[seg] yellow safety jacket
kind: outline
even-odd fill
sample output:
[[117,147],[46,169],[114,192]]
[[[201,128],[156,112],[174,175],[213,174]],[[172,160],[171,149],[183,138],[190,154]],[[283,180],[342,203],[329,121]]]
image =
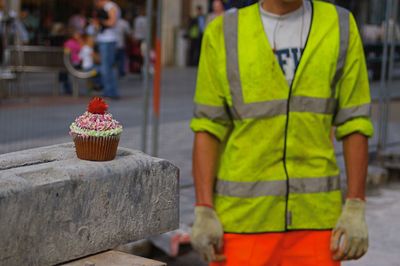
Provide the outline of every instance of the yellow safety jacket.
[[196,132],[209,132],[223,142],[215,187],[214,205],[226,232],[239,233],[283,232],[288,230],[333,229],[341,212],[340,178],[330,134],[333,125],[338,140],[356,131],[369,137],[373,135],[373,128],[370,118],[370,94],[363,47],[354,18],[347,10],[323,2],[313,1],[312,21],[309,36],[291,86],[289,86],[265,35],[258,4],[230,12],[210,23],[204,36],[195,97],[195,114],[190,127]]

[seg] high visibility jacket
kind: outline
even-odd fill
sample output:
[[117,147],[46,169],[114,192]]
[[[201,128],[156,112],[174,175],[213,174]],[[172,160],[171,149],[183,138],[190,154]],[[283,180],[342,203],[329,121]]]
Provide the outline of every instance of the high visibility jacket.
[[209,132],[223,142],[215,187],[214,205],[226,232],[239,233],[283,232],[289,230],[330,229],[334,227],[341,212],[341,197],[339,172],[330,133],[333,126],[338,140],[350,134],[357,132],[370,137],[374,133],[370,117],[370,92],[363,48],[354,17],[346,10],[324,2],[312,1],[312,21],[309,35],[291,87],[287,82],[265,34],[257,4],[235,11],[231,11],[211,23],[206,30],[204,37],[195,96],[195,114],[190,127],[196,132]]

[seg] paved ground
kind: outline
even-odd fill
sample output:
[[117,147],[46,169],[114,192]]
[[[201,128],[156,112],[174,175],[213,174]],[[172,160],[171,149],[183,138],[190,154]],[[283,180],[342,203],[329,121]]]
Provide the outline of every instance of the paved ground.
[[[0,154],[18,150],[70,141],[68,134],[68,127],[75,117],[81,114],[84,110],[89,98],[85,97],[74,99],[67,97],[50,97],[52,91],[54,78],[48,75],[30,75],[27,80],[29,85],[28,93],[32,96],[26,99],[9,99],[0,101],[0,123],[2,130],[0,137]],[[164,72],[163,85],[163,93],[159,156],[174,162],[181,170],[181,223],[189,224],[193,221],[192,211],[194,200],[194,194],[190,171],[191,159],[191,148],[193,135],[188,126],[192,111],[192,100],[196,74],[194,69],[168,69]],[[346,263],[345,266],[359,265],[364,266],[400,266],[400,254],[397,250],[400,245],[400,188],[400,184],[394,183],[379,191],[374,191],[368,201],[368,218],[371,234],[371,249],[367,256],[358,263]],[[120,82],[121,86],[122,101],[110,101],[110,110],[119,121],[126,127],[121,140],[121,145],[130,148],[139,149],[141,145],[142,101],[142,86],[140,78],[136,76],[129,76]],[[400,102],[391,103],[389,141],[393,143],[400,143]],[[168,261],[168,265],[185,265],[200,266],[204,265],[193,252],[184,252],[185,254],[175,259],[169,259],[156,254],[155,258]],[[397,83],[392,85],[392,94],[400,97],[400,89]],[[373,110],[373,114],[375,125],[378,120],[378,107],[375,103]],[[374,85],[371,93],[376,97],[378,90]],[[376,136],[371,142],[376,143]],[[337,146],[338,152],[340,152],[340,145]],[[82,87],[81,93],[86,93]],[[339,162],[342,161],[339,155]]]

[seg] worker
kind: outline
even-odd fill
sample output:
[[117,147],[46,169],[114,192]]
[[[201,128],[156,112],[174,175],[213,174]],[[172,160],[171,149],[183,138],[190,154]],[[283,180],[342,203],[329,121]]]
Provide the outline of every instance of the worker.
[[[195,219],[191,236],[192,245],[212,266],[265,266],[338,266],[344,260],[358,259],[366,253],[368,246],[368,233],[365,217],[365,185],[368,157],[368,138],[374,134],[370,116],[370,92],[362,42],[353,15],[343,8],[320,1],[296,0],[265,0],[242,9],[229,11],[209,24],[204,35],[195,96],[195,115],[190,125],[195,134],[193,157],[193,168],[196,196]],[[337,140],[342,141],[347,177],[347,193],[343,209],[340,183],[340,171],[336,163],[334,147],[330,136],[333,129]]]

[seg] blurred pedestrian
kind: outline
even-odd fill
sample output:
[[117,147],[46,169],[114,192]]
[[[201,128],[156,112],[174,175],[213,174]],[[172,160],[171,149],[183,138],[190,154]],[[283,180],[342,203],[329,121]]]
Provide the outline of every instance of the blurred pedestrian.
[[50,36],[52,26],[54,22],[54,18],[53,14],[49,10],[45,10],[41,20],[40,40],[43,41],[44,45],[52,45],[51,39]]
[[81,10],[75,10],[74,15],[72,15],[68,21],[68,27],[81,33],[82,34],[86,33],[85,32],[85,28],[87,24],[86,11],[83,9],[79,9]]
[[[69,38],[65,41],[64,45],[64,49],[68,52],[70,56],[71,64],[76,68],[80,68],[81,66],[81,59],[79,55],[81,50],[82,44],[83,43],[81,34],[78,30],[70,29],[70,34]],[[62,81],[64,93],[68,95],[72,94],[72,88],[70,80],[67,72],[63,71],[59,73],[59,79],[61,83]]]
[[[3,0],[0,0],[0,63],[3,63],[4,57],[4,51],[10,43],[15,45],[26,44],[29,42],[29,37],[28,32],[21,21],[19,19],[15,11],[11,11],[7,14],[4,10],[4,4]],[[4,35],[7,31],[7,37]]]
[[87,71],[89,71],[95,68],[95,61],[96,57],[98,57],[94,50],[95,42],[93,37],[87,34],[84,34],[82,38],[82,46],[79,53],[79,57],[81,62],[81,66],[82,70]]
[[[5,45],[6,40],[8,44],[10,40],[11,43],[16,45],[21,44],[29,44],[29,34],[27,30],[24,25],[18,17],[17,13],[11,10],[7,15],[4,11],[4,7],[3,0],[0,0],[0,46]],[[13,37],[11,38],[4,38],[4,31],[8,29],[8,35]],[[0,57],[3,55],[1,52]],[[2,50],[0,48],[0,53]]]
[[212,11],[211,13],[207,15],[206,24],[207,25],[213,20],[217,17],[223,15],[224,13],[224,6],[222,0],[214,0],[212,3]]
[[61,22],[55,22],[51,25],[50,34],[50,41],[51,45],[56,46],[62,46],[65,41],[65,37],[69,35],[70,34],[68,29],[67,29],[65,24]]
[[133,35],[133,39],[128,51],[129,55],[129,68],[131,73],[141,73],[143,65],[144,59],[142,49],[142,45],[146,39],[147,29],[147,18],[146,13],[143,7],[139,9],[139,14],[134,20]]
[[69,38],[65,41],[64,46],[65,50],[66,48],[70,52],[71,62],[74,67],[78,67],[80,65],[81,61],[79,55],[82,45],[83,41],[82,40],[82,36],[80,32],[76,30],[71,29]]
[[144,58],[143,57],[141,41],[134,39],[133,39],[129,47],[129,52],[128,50],[129,56],[129,69],[131,73],[136,73],[140,74],[142,70]]
[[84,34],[82,38],[82,47],[79,53],[79,55],[81,62],[81,67],[83,71],[87,72],[92,70],[96,70],[97,75],[88,81],[88,90],[90,94],[92,90],[96,91],[102,91],[101,77],[99,73],[99,69],[98,64],[100,62],[100,58],[98,54],[95,50],[95,42],[94,37],[88,34]]
[[196,8],[196,17],[192,18],[189,24],[188,35],[189,40],[190,44],[189,51],[189,62],[188,62],[190,66],[197,66],[199,61],[201,46],[202,36],[206,25],[206,21],[205,16],[203,12],[203,8],[200,4]]
[[[265,0],[245,8],[234,9],[215,19],[206,29],[198,73],[195,101],[195,114],[190,126],[195,133],[193,157],[193,171],[196,194],[195,221],[192,229],[191,240],[193,247],[214,266],[314,265],[339,266],[341,261],[360,259],[368,250],[368,232],[365,216],[365,186],[368,164],[368,139],[374,132],[370,117],[371,99],[364,50],[354,17],[348,10],[322,1],[292,0]],[[342,208],[341,179],[330,134],[333,128],[338,141],[342,141],[347,175],[347,192],[345,203]]]
[[126,74],[126,59],[127,55],[126,46],[127,42],[130,41],[131,35],[131,29],[129,23],[129,21],[125,18],[125,14],[123,14],[123,16],[118,20],[117,25],[116,27],[118,36],[117,47],[117,54],[116,58],[119,77],[121,78],[125,76]]
[[97,13],[98,13],[96,21],[98,31],[97,38],[97,42],[100,54],[101,62],[100,69],[103,87],[104,87],[104,97],[109,97],[117,100],[119,96],[117,78],[116,74],[113,68],[115,62],[117,47],[118,35],[116,26],[121,14],[119,6],[111,0],[94,0],[97,8]]
[[33,7],[23,6],[20,13],[20,19],[23,24],[27,30],[28,31],[29,39],[29,44],[36,44],[37,42],[37,35],[39,30],[40,22],[40,18],[38,12],[39,12],[37,9],[33,10]]
[[144,8],[143,7],[139,9],[139,14],[134,20],[133,36],[135,40],[139,42],[140,44],[146,39],[147,29],[147,18],[146,13]]

